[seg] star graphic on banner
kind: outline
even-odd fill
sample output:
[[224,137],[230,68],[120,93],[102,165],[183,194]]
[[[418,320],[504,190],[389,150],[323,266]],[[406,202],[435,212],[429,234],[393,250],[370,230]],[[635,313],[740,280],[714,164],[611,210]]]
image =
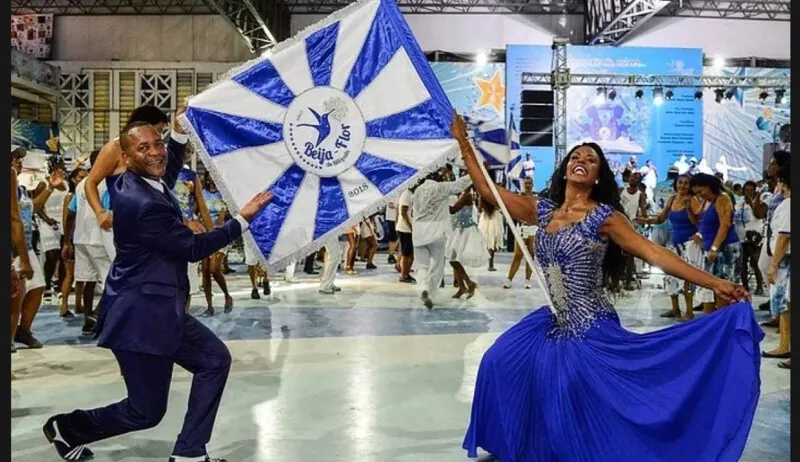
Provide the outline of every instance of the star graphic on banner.
[[491,80],[487,80],[479,78],[474,78],[475,83],[481,91],[480,97],[476,105],[478,109],[488,105],[493,107],[498,114],[502,114],[505,95],[505,87],[501,79],[500,72],[496,71]]

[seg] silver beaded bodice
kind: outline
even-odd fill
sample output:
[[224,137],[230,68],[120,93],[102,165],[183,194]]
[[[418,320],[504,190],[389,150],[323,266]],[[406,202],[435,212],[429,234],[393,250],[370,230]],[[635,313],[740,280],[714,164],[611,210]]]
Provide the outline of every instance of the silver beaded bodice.
[[468,205],[463,207],[457,212],[453,216],[453,225],[454,229],[465,229],[476,225],[473,216],[473,205]]
[[583,220],[563,227],[551,234],[546,231],[556,207],[552,202],[546,199],[540,199],[538,203],[539,226],[535,241],[535,253],[543,270],[553,305],[554,326],[551,335],[556,337],[582,335],[599,319],[606,316],[616,316],[613,306],[602,287],[602,265],[605,255],[607,243],[599,237],[599,227],[614,210],[609,206],[602,204],[589,212]]

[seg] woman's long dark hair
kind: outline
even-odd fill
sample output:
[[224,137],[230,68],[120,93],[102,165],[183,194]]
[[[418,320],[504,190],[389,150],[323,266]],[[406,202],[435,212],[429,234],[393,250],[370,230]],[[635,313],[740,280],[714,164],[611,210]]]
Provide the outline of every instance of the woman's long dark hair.
[[[620,203],[619,187],[616,181],[615,176],[600,146],[592,141],[573,147],[565,157],[551,178],[549,192],[549,198],[558,208],[564,204],[567,184],[567,165],[573,153],[579,148],[585,146],[593,149],[600,159],[600,165],[598,171],[598,182],[592,189],[590,199],[598,203],[609,205],[615,210],[625,214]],[[627,256],[620,246],[610,240],[604,259],[602,267],[602,283],[605,288],[612,292],[620,291],[626,263]]]

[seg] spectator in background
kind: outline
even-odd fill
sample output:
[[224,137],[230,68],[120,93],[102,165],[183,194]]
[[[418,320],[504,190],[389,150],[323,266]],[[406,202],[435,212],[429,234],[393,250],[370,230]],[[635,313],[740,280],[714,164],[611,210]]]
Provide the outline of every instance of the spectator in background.
[[768,278],[770,285],[770,301],[772,314],[779,316],[779,344],[774,350],[761,354],[767,358],[782,358],[788,361],[779,363],[779,367],[790,369],[790,276],[791,268],[790,217],[791,213],[790,208],[790,181],[791,175],[790,162],[786,161],[780,168],[777,174],[778,189],[783,197],[782,201],[774,211],[769,229],[768,244],[772,258],[768,272]]
[[[770,234],[770,228],[771,220],[775,210],[783,200],[782,192],[777,187],[777,173],[784,164],[788,164],[790,160],[790,153],[785,151],[776,151],[768,166],[765,177],[767,181],[767,191],[757,194],[752,206],[755,217],[763,220],[764,225],[762,236],[767,239]],[[763,274],[767,274],[771,259],[767,245],[762,245],[758,262],[759,268]],[[763,325],[767,327],[778,327],[779,320],[774,317]],[[758,307],[762,310],[770,310],[770,303],[766,302]]]
[[[739,273],[741,261],[741,246],[733,224],[733,204],[729,196],[725,194],[720,180],[714,176],[702,173],[693,176],[690,182],[692,193],[700,198],[703,202],[699,220],[699,232],[705,254],[704,270],[721,279],[733,282]],[[709,313],[722,306],[722,301],[715,296],[713,292],[707,289],[700,289],[700,295],[704,312]]]
[[734,222],[737,234],[742,242],[741,283],[749,292],[749,268],[753,269],[757,280],[754,295],[763,295],[763,276],[758,266],[758,260],[762,244],[762,220],[756,218],[752,208],[756,197],[756,184],[752,181],[748,181],[740,188],[743,192],[743,197],[734,205]]
[[400,250],[400,269],[401,267],[399,281],[406,283],[416,283],[416,280],[410,276],[411,269],[414,259],[414,248],[412,234],[411,206],[416,188],[416,186],[412,186],[402,193],[398,202],[399,208],[399,212],[396,229],[397,228]]

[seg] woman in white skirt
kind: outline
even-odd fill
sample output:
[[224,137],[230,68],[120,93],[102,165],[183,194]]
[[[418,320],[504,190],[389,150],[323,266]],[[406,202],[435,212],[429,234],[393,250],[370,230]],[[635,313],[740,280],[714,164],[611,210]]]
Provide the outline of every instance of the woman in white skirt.
[[[669,219],[672,228],[671,239],[667,247],[690,264],[699,268],[703,266],[703,251],[698,237],[697,218],[701,208],[701,201],[690,193],[689,176],[681,175],[676,180],[674,188],[676,192],[669,200],[659,216],[651,218],[641,218],[636,220],[640,224],[660,224]],[[693,305],[694,285],[671,276],[665,276],[665,291],[671,296],[672,309],[662,314],[660,317],[675,318],[685,322],[694,318]],[[683,291],[686,304],[685,314],[681,316],[678,296]]]
[[487,255],[487,247],[482,235],[479,231],[473,217],[475,197],[473,187],[465,190],[450,208],[450,212],[453,217],[454,232],[448,240],[446,254],[454,272],[454,278],[458,291],[452,296],[455,300],[466,294],[468,299],[473,297],[477,286],[470,278],[466,271],[465,267],[479,267],[486,263]]
[[484,237],[489,254],[489,271],[497,271],[494,267],[494,260],[495,252],[502,248],[504,230],[503,221],[501,213],[495,206],[488,202],[480,200],[479,202],[480,216],[478,225],[478,229]]

